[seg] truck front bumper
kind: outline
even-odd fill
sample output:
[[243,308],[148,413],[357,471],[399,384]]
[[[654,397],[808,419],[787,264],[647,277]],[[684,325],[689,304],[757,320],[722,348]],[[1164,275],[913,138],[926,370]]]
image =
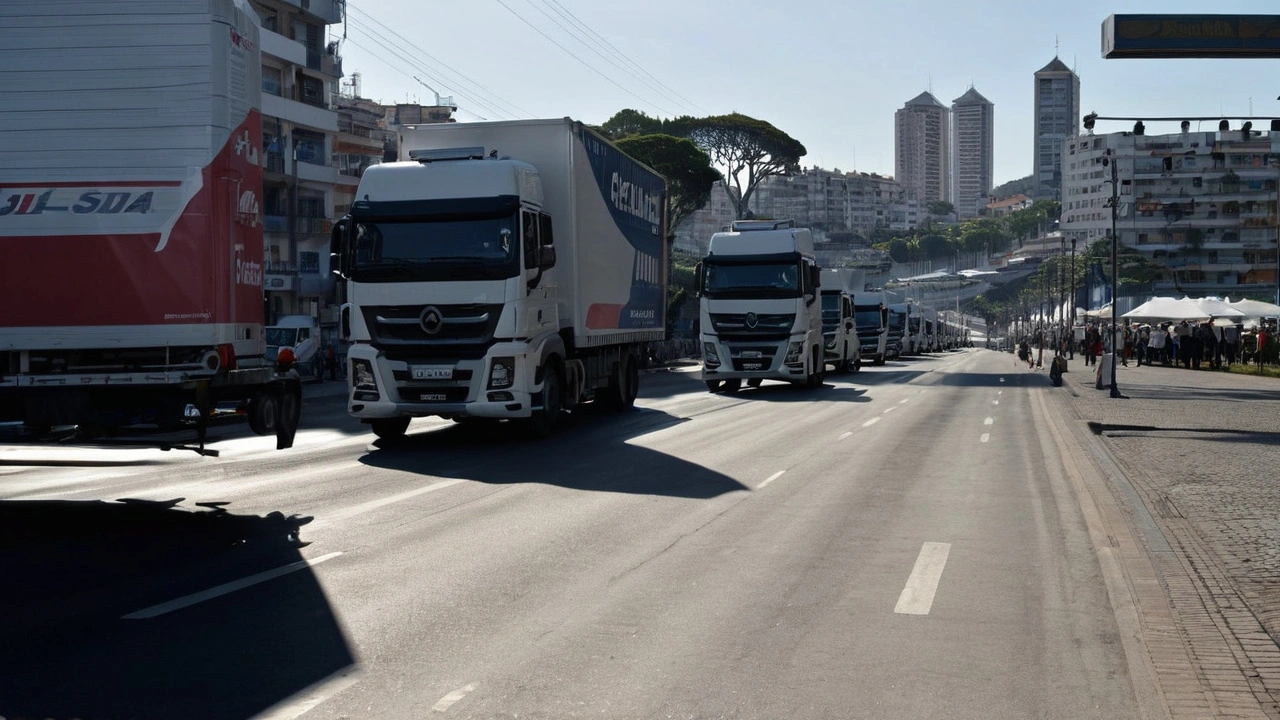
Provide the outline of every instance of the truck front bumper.
[[[505,419],[528,418],[533,414],[537,393],[530,388],[532,372],[525,373],[527,345],[516,343],[494,345],[483,358],[456,360],[435,359],[419,361],[390,359],[373,347],[366,345],[354,345],[348,353],[348,411],[351,416],[364,420],[431,416]],[[514,364],[511,370],[512,382],[507,386],[489,387],[493,364],[501,359]],[[415,377],[415,368],[425,369],[434,374]],[[435,376],[437,372],[446,373],[441,377]]]

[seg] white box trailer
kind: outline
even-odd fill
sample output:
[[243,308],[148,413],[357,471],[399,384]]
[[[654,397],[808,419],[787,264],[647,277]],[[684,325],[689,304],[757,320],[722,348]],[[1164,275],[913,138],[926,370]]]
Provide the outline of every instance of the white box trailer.
[[626,155],[584,124],[567,119],[425,125],[407,128],[400,133],[401,161],[371,167],[363,174],[350,215],[334,230],[339,269],[349,283],[350,414],[368,422],[381,438],[403,435],[411,417],[486,418],[531,418],[539,432],[549,432],[563,408],[601,397],[623,408],[635,402],[642,345],[666,338],[666,180]]
[[[195,417],[198,426],[223,402],[246,404],[255,431],[276,433],[281,447],[291,445],[299,390],[294,379],[264,359],[261,71],[258,16],[247,0],[176,0],[137,2],[3,0],[0,4],[0,73],[6,89],[0,108],[0,268],[0,421],[20,421],[37,434],[55,425],[77,425],[83,430],[149,423],[181,426]],[[283,402],[291,405],[291,421],[278,415]]]

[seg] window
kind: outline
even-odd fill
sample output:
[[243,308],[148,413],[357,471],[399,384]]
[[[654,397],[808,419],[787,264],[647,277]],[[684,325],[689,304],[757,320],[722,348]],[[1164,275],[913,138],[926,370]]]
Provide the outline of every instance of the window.
[[294,129],[293,135],[296,151],[297,161],[324,166],[326,164],[325,141],[322,133],[298,129]]
[[319,274],[319,252],[301,251],[299,254],[299,260],[300,272],[311,274]]
[[262,92],[281,97],[283,86],[281,70],[277,68],[266,66],[262,66]]
[[325,100],[324,85],[323,81],[304,74],[299,74],[298,78],[299,82],[299,101],[318,107],[325,107]]

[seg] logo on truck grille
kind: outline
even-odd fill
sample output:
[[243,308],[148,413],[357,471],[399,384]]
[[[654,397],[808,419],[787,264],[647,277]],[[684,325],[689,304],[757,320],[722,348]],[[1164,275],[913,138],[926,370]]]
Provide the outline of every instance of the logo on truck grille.
[[746,327],[753,329],[757,327],[758,321],[758,316],[753,312],[748,312],[745,316],[745,323]]
[[428,306],[423,311],[419,319],[420,324],[424,332],[429,335],[435,335],[443,328],[443,318],[440,310],[433,306]]

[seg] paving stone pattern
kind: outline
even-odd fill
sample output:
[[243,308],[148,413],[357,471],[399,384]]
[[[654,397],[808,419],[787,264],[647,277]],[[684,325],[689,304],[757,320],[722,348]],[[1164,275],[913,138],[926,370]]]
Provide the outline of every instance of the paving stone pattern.
[[1205,695],[1189,704],[1213,717],[1256,716],[1259,704],[1266,716],[1280,719],[1280,381],[1276,379],[1180,368],[1120,366],[1116,383],[1128,399],[1111,399],[1107,390],[1096,390],[1094,369],[1072,361],[1063,386],[1049,391],[1082,421],[1103,423],[1103,440],[1156,519],[1174,552],[1153,558]]

